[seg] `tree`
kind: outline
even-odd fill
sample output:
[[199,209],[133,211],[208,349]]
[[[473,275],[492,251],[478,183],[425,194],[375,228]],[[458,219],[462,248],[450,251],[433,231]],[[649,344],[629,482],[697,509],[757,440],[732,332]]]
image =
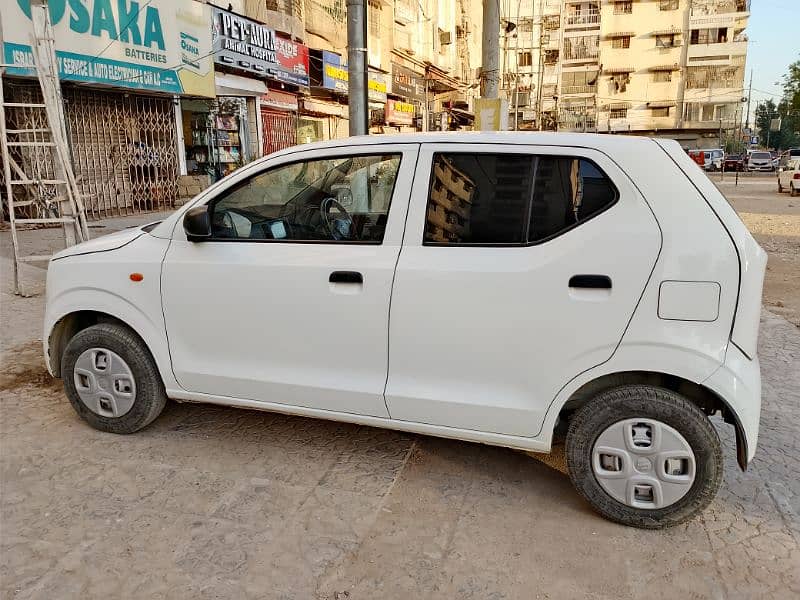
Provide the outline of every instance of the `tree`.
[[790,111],[797,115],[800,111],[800,60],[789,65],[788,72],[784,77],[784,100],[787,104]]
[[[755,118],[756,132],[762,145],[769,149],[779,150],[800,145],[800,138],[797,134],[800,119],[797,117],[798,113],[790,108],[790,103],[786,99],[782,100],[776,105],[774,101],[770,99],[756,107]],[[772,119],[781,118],[781,127],[779,131],[769,131]]]

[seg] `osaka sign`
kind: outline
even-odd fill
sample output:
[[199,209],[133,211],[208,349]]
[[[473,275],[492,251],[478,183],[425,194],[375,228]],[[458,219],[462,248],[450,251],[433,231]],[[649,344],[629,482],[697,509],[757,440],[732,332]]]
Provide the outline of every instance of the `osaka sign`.
[[[209,96],[214,96],[213,62],[211,56],[210,7],[191,0],[153,0],[146,2],[127,0],[49,0],[48,9],[55,36],[55,48],[60,78],[64,80],[170,93]],[[3,26],[3,62],[14,65],[31,65],[33,61],[30,42],[33,31],[31,0],[1,0],[0,15]],[[32,69],[21,66],[8,68],[9,75],[36,76]]]

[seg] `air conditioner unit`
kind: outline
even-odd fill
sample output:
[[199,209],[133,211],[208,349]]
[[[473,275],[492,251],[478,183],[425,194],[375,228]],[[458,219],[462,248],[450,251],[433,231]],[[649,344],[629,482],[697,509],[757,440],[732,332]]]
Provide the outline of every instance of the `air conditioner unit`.
[[452,44],[452,34],[450,31],[446,31],[439,29],[439,39],[441,45],[447,45]]

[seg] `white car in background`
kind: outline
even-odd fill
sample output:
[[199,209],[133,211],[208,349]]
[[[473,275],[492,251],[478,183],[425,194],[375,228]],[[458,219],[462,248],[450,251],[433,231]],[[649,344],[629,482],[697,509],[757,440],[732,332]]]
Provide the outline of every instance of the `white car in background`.
[[747,171],[769,171],[771,172],[775,170],[771,153],[767,151],[751,151],[747,157],[746,168]]
[[779,167],[777,176],[778,182],[778,192],[788,191],[791,196],[796,196],[800,191],[800,158],[795,158],[788,161],[785,167]]
[[293,147],[251,163],[213,185],[162,222],[98,238],[60,252],[49,264],[43,346],[51,374],[63,378],[67,397],[78,414],[95,429],[131,434],[152,423],[170,399],[284,412],[548,453],[555,436],[565,436],[569,474],[579,492],[603,516],[628,525],[654,529],[686,521],[709,504],[722,482],[722,446],[709,417],[717,413],[736,430],[738,464],[744,470],[756,452],[762,386],[756,350],[766,256],[721,193],[674,141],[636,137],[512,132],[358,137]]

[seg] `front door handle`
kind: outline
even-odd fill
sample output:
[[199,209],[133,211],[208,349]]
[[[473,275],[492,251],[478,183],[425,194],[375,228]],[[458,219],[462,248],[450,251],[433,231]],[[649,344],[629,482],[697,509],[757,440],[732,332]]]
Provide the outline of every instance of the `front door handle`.
[[359,284],[363,284],[363,277],[361,273],[354,271],[335,271],[330,274],[329,279],[329,283],[340,283]]
[[605,275],[591,274],[580,274],[578,275],[573,275],[569,280],[569,287],[572,288],[608,289],[612,289],[612,282],[610,277]]

